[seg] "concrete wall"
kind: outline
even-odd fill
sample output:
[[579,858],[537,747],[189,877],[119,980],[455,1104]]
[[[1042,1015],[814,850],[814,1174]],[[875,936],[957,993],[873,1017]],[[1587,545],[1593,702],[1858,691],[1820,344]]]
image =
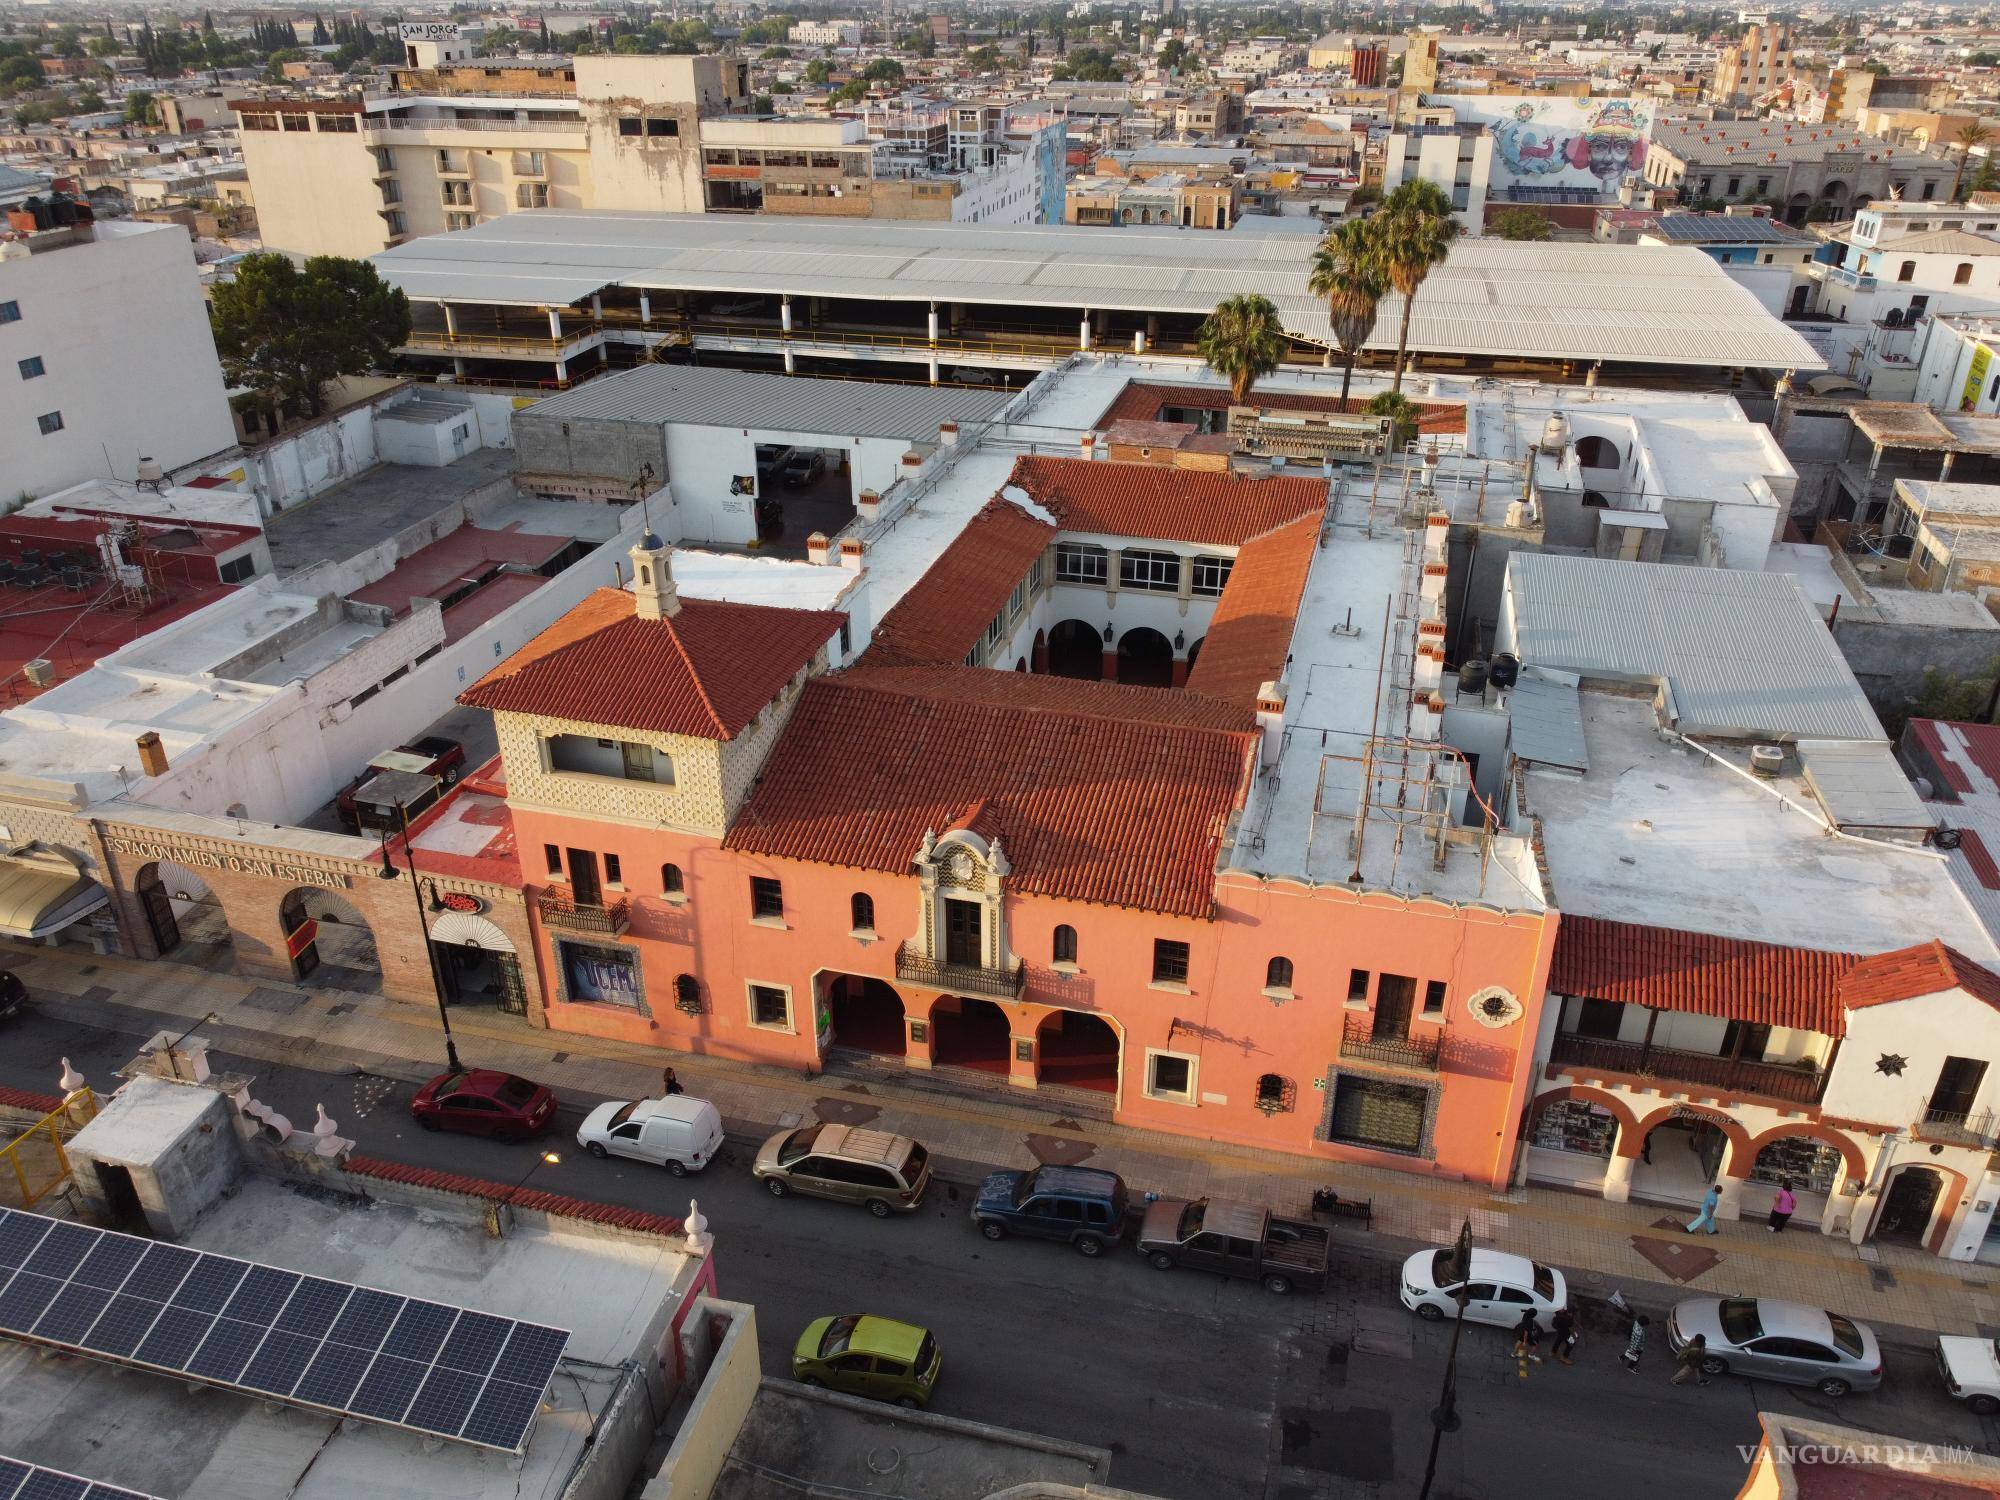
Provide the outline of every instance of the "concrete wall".
[[655,1476],[646,1483],[640,1500],[707,1500],[758,1392],[761,1376],[754,1307],[703,1297],[694,1303],[681,1334],[682,1361],[689,1380],[699,1382],[673,1443]]
[[630,499],[632,486],[644,466],[650,465],[657,485],[670,478],[666,430],[655,424],[609,419],[557,418],[538,412],[531,406],[515,411],[511,425],[519,473],[524,476],[523,489],[538,490],[530,475],[572,476],[601,481],[595,488],[622,499]]
[[1834,472],[1845,457],[1855,432],[1846,413],[1827,414],[1787,409],[1775,429],[1781,447],[1799,475],[1790,508],[1791,516],[1809,529],[1811,523],[1825,516],[1835,497]]
[[69,1143],[75,1192],[88,1213],[114,1223],[118,1216],[99,1170],[127,1172],[150,1233],[164,1239],[181,1239],[242,1172],[245,1160],[232,1121],[232,1108],[222,1094],[192,1089],[187,1085],[143,1077],[130,1080]]
[[[302,255],[331,254],[363,259],[388,247],[389,235],[382,193],[374,179],[374,155],[359,132],[243,130],[238,133],[256,202],[258,229],[264,248]],[[434,181],[417,180],[404,184],[404,196],[415,203],[427,186],[432,205],[438,200]]]
[[[704,212],[705,203],[699,136],[701,113],[722,111],[740,92],[735,88],[736,66],[716,57],[636,57],[604,55],[576,59],[576,88],[586,121],[593,207],[641,211]],[[626,137],[618,132],[621,117],[672,121],[674,135]]]
[[1872,620],[1856,617],[1862,612],[1844,611],[1833,621],[1832,632],[1850,668],[1879,714],[1901,714],[1922,690],[1925,671],[1933,667],[1948,677],[1991,682],[2000,666],[2000,631]]
[[[255,492],[266,515],[294,505],[383,462],[436,464],[441,461],[401,442],[393,420],[378,432],[378,418],[417,393],[410,385],[399,385],[370,401],[333,414],[254,449],[244,465],[244,482]],[[478,447],[511,447],[514,400],[504,393],[453,391],[449,399],[468,405],[473,422],[467,443],[454,443],[446,462]]]
[[481,446],[477,414],[468,406],[462,415],[446,421],[404,421],[396,419],[393,409],[379,413],[376,422],[377,452],[382,462],[427,467],[444,467]]

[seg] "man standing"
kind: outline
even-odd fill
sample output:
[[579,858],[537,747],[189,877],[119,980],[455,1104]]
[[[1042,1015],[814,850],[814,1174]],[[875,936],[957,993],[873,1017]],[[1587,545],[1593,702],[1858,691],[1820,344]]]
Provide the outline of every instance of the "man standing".
[[1555,1312],[1552,1321],[1552,1351],[1561,1364],[1573,1366],[1574,1362],[1572,1355],[1579,1338],[1575,1313],[1567,1305]]
[[1681,1349],[1677,1357],[1677,1368],[1670,1383],[1677,1386],[1692,1383],[1706,1386],[1710,1379],[1701,1373],[1701,1366],[1705,1358],[1705,1336],[1696,1332]]
[[1637,1373],[1642,1356],[1646,1338],[1646,1331],[1650,1321],[1648,1317],[1642,1314],[1635,1316],[1630,1326],[1627,1345],[1621,1355],[1621,1359],[1629,1373]]
[[1714,1236],[1718,1231],[1715,1218],[1720,1196],[1719,1184],[1711,1182],[1708,1186],[1701,1203],[1699,1214],[1684,1227],[1689,1234],[1705,1232]]
[[1535,1351],[1539,1343],[1541,1332],[1534,1309],[1530,1308],[1524,1311],[1516,1330],[1517,1338],[1514,1352],[1516,1359],[1534,1363],[1542,1362],[1541,1358]]

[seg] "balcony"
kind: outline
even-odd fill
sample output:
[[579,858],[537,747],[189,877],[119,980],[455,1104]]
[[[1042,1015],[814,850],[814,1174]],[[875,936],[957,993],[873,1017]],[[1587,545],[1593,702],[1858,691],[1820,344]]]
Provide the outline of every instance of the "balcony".
[[1010,1000],[1019,999],[1024,985],[1025,969],[1019,961],[1007,969],[988,968],[984,966],[952,963],[928,957],[907,943],[898,947],[896,957],[896,978],[943,991],[981,995]]
[[623,898],[608,906],[576,902],[566,888],[550,888],[541,893],[536,903],[541,921],[546,925],[565,930],[615,936],[623,933],[628,926],[629,903]]
[[1915,1133],[1919,1139],[1990,1149],[2000,1140],[2000,1123],[1992,1110],[1966,1111],[1932,1108],[1927,1110]]
[[1877,285],[1877,278],[1871,274],[1861,273],[1844,266],[1824,266],[1822,279],[1827,283],[1845,287],[1862,292],[1873,292]]
[[1425,1072],[1437,1072],[1443,1030],[1434,1031],[1427,1037],[1396,1036],[1378,1037],[1374,1034],[1372,1016],[1352,1016],[1345,1021],[1340,1048],[1342,1058],[1377,1062]]
[[1666,1047],[1558,1033],[1550,1056],[1554,1065],[1616,1072],[1761,1095],[1800,1104],[1817,1104],[1824,1089],[1825,1075],[1818,1069],[1736,1059]]

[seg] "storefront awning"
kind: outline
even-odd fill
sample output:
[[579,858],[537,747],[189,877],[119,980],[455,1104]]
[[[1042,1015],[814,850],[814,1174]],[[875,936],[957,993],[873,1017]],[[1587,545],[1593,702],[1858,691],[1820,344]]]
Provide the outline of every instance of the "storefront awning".
[[63,861],[38,861],[0,858],[0,933],[21,938],[38,938],[58,932],[109,902],[104,888]]

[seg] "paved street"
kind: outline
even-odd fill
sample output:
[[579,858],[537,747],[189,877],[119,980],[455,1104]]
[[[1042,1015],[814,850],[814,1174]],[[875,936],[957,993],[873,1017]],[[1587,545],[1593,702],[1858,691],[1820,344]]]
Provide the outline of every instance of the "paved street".
[[[821,1313],[855,1306],[925,1323],[939,1335],[948,1362],[937,1410],[1113,1448],[1115,1481],[1180,1500],[1415,1495],[1449,1329],[1420,1324],[1395,1303],[1396,1267],[1407,1245],[1343,1231],[1334,1291],[1276,1299],[1258,1287],[1184,1273],[1157,1273],[1124,1253],[1094,1263],[1054,1245],[984,1242],[966,1224],[964,1194],[948,1181],[913,1218],[883,1224],[852,1208],[797,1199],[777,1204],[753,1185],[741,1143],[706,1176],[683,1183],[638,1164],[596,1161],[574,1149],[566,1131],[551,1142],[564,1161],[536,1169],[534,1184],[608,1202],[681,1213],[692,1191],[717,1232],[722,1290],[757,1304],[766,1370],[783,1370],[797,1328]],[[1723,1378],[1706,1388],[1672,1389],[1661,1342],[1638,1377],[1623,1375],[1614,1360],[1620,1336],[1593,1319],[1578,1369],[1536,1365],[1523,1383],[1500,1331],[1468,1328],[1461,1358],[1463,1431],[1446,1439],[1436,1495],[1467,1499],[1534,1494],[1733,1496],[1744,1472],[1734,1444],[1755,1442],[1757,1405],[1827,1415],[1874,1430],[1994,1450],[2000,1429],[1947,1403],[1921,1350],[1892,1349],[1887,1391],[1845,1402]],[[367,1153],[513,1182],[534,1163],[530,1148],[426,1134],[403,1111],[416,1073],[337,1075],[224,1056],[220,1064],[256,1074],[256,1095],[306,1124],[322,1100]],[[145,1037],[143,1012],[121,1011],[118,1029],[87,1028],[36,1007],[10,1028],[0,1065],[0,1083],[48,1091],[63,1056],[104,1086]],[[978,1164],[942,1162],[952,1180],[969,1179]],[[566,1099],[565,1120],[573,1130],[578,1100]],[[1651,1287],[1641,1305],[1664,1306]]]

